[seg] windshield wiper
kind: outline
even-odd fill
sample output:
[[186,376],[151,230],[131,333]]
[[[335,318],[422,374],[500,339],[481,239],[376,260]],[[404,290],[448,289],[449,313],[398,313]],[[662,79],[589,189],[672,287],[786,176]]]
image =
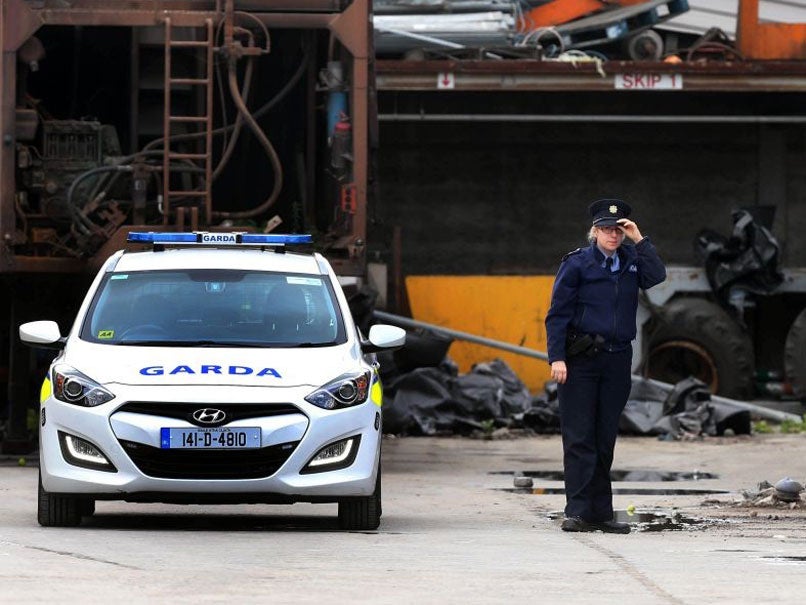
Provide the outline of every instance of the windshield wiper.
[[218,346],[222,347],[243,346],[257,346],[251,343],[234,342],[210,340],[157,340],[151,339],[149,340],[132,340],[122,341],[118,343],[119,345],[136,346],[156,346],[201,347],[209,347]]
[[243,341],[194,340],[158,340],[151,339],[147,340],[132,340],[120,341],[117,345],[130,346],[155,346],[190,347],[213,347],[242,348],[314,348],[334,345],[332,342],[306,342],[302,343],[286,342],[265,342]]

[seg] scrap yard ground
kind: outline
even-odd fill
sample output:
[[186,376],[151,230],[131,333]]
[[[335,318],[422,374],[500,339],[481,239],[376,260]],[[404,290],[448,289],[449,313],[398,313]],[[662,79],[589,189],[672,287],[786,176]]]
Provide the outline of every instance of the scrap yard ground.
[[[717,478],[668,482],[615,482],[613,488],[650,494],[621,493],[614,496],[617,510],[635,509],[635,520],[647,512],[695,521],[681,530],[635,531],[631,535],[564,534],[551,513],[561,511],[564,496],[513,491],[513,473],[561,470],[561,450],[559,435],[493,440],[461,438],[385,438],[383,451],[384,515],[378,532],[339,532],[333,505],[189,507],[99,502],[96,515],[77,529],[41,528],[36,523],[37,468],[6,457],[0,466],[0,601],[6,603],[69,602],[270,602],[495,603],[504,602],[577,603],[765,603],[800,602],[806,589],[806,508],[740,506],[743,490],[754,491],[763,479],[773,483],[786,476],[806,481],[806,434],[772,434],[708,439],[693,442],[621,437],[613,469],[711,473]],[[533,488],[557,488],[562,482],[535,478]]]

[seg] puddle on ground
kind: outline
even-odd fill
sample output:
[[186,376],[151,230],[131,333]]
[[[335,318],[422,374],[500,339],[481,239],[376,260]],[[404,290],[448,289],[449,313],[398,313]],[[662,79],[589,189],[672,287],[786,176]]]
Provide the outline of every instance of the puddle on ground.
[[[611,489],[613,494],[630,495],[661,495],[665,496],[684,495],[695,495],[724,494],[731,493],[727,490],[685,489],[634,488],[616,488]],[[565,489],[561,487],[534,487],[530,488],[496,488],[500,491],[525,494],[538,495],[565,494]]]
[[[682,481],[693,481],[711,479],[717,479],[718,475],[697,470],[689,472],[643,470],[611,470],[610,476],[611,481],[638,482],[659,482]],[[526,471],[493,471],[488,474],[512,475],[560,481],[564,480],[564,471],[550,470],[528,470]]]
[[708,519],[689,517],[676,512],[670,513],[633,512],[632,514],[626,511],[615,511],[616,521],[629,523],[636,526],[637,531],[651,532],[656,531],[679,530],[687,530],[701,528],[715,525],[720,521],[713,519]]
[[[614,515],[616,521],[630,524],[633,531],[641,532],[674,531],[703,529],[719,524],[725,520],[699,518],[686,516],[678,512],[660,512],[638,511],[630,513],[624,510],[617,510]],[[560,512],[555,512],[548,515],[552,519],[561,519],[564,515]]]
[[760,558],[766,562],[774,563],[789,564],[806,565],[806,556],[765,556]]

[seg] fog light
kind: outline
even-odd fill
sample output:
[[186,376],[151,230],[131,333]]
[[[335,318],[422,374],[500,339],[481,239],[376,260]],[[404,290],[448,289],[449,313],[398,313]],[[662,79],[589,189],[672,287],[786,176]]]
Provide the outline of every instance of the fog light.
[[58,435],[63,456],[67,462],[76,466],[98,470],[113,472],[117,470],[108,459],[95,445],[81,438],[60,431]]
[[360,436],[355,436],[328,445],[319,450],[315,456],[311,459],[301,472],[308,473],[321,472],[345,468],[351,465],[355,459],[360,441]]

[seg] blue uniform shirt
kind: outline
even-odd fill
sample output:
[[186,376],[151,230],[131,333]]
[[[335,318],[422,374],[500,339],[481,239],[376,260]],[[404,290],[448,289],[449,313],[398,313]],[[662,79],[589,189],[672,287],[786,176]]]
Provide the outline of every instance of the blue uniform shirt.
[[566,335],[570,329],[580,332],[604,337],[606,349],[613,351],[626,349],[636,336],[636,319],[639,289],[647,289],[664,281],[666,277],[665,267],[650,239],[645,236],[637,245],[621,245],[617,252],[619,259],[618,270],[608,272],[605,268],[605,257],[594,244],[587,248],[578,249],[563,258],[554,283],[551,305],[545,321],[547,333],[549,363],[566,359],[565,350]]

